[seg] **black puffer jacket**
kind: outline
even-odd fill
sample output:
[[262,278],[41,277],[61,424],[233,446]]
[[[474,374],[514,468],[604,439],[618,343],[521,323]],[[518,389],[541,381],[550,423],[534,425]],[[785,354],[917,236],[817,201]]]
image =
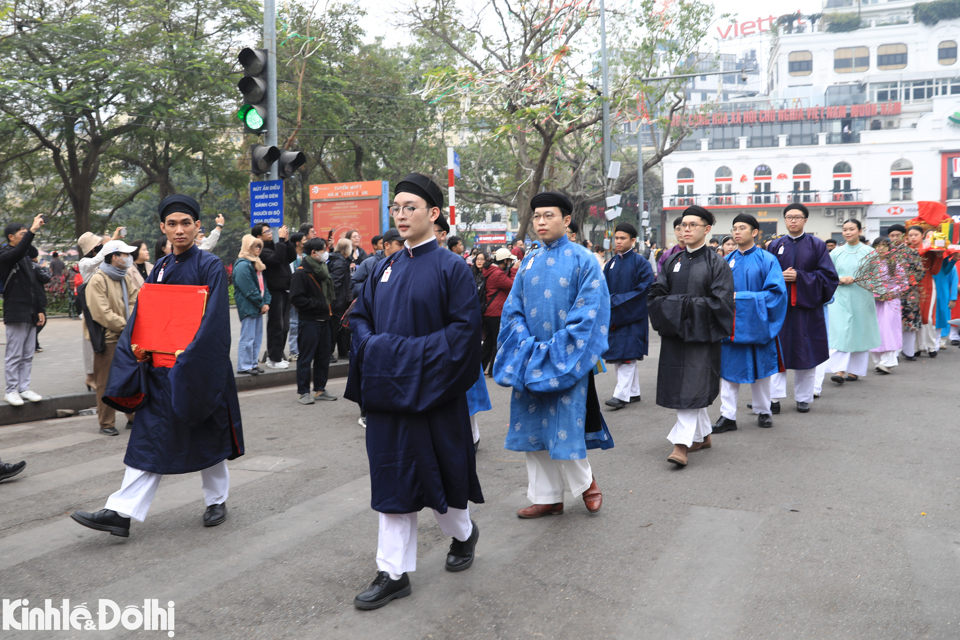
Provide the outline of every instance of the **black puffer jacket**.
[[331,252],[328,258],[327,265],[334,287],[335,297],[331,305],[335,312],[345,310],[352,300],[351,287],[351,280],[350,261],[339,253],[335,252]]
[[4,282],[3,301],[3,320],[5,324],[18,323],[36,323],[39,318],[38,314],[37,283],[32,263],[28,255],[35,235],[29,229],[15,248],[5,243],[0,249],[0,281]]
[[279,241],[265,241],[260,257],[266,268],[263,273],[266,287],[271,290],[289,290],[292,276],[290,265],[297,257],[295,246],[283,240]]

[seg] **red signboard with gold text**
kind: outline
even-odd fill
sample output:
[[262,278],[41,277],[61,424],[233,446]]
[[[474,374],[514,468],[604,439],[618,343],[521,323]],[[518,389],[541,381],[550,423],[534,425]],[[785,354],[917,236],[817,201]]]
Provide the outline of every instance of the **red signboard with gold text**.
[[389,191],[387,181],[370,181],[349,183],[312,185],[310,189],[313,222],[318,237],[325,238],[332,229],[334,241],[341,239],[352,230],[358,230],[361,236],[361,246],[368,254],[373,252],[371,241],[373,236],[381,234],[389,225],[385,196]]

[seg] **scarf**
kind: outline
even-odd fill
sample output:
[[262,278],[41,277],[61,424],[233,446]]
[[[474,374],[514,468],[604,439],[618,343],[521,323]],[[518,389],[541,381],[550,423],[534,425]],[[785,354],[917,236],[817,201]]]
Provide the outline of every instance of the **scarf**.
[[332,305],[334,300],[333,291],[333,283],[326,265],[321,263],[308,254],[303,254],[303,263],[319,280],[320,287],[328,305]]
[[255,243],[262,242],[260,239],[248,234],[243,236],[241,249],[238,255],[239,258],[248,260],[253,263],[257,272],[261,272],[265,270],[266,267],[259,257],[252,254],[252,249]]
[[98,267],[112,280],[120,282],[122,290],[123,308],[124,318],[129,320],[129,305],[127,284],[125,278],[127,272],[127,268],[120,268],[104,262]]

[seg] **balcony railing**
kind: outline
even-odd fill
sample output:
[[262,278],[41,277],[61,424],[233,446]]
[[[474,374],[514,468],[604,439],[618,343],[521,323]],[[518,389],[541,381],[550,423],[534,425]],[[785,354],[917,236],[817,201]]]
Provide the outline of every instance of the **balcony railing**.
[[682,207],[696,205],[707,207],[716,206],[747,206],[784,205],[790,203],[812,203],[863,202],[866,195],[865,190],[857,189],[835,191],[831,190],[819,191],[812,190],[800,191],[788,191],[710,194],[686,194],[669,196],[667,200],[667,207]]

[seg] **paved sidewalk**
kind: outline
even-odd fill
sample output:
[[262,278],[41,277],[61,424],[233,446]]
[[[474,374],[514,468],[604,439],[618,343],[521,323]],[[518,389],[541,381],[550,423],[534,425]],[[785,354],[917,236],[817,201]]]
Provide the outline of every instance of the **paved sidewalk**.
[[[39,336],[40,344],[44,351],[34,355],[31,389],[44,396],[87,393],[81,348],[82,334],[82,321],[78,319],[61,318],[57,317],[50,320]],[[230,315],[231,327],[231,360],[236,364],[237,342],[240,332],[240,324],[235,310],[231,309]],[[272,370],[263,366],[268,375],[276,375],[284,370]],[[5,350],[5,333],[0,333],[0,342]],[[295,363],[291,363],[290,371],[295,370]],[[265,334],[261,354],[266,345]]]

